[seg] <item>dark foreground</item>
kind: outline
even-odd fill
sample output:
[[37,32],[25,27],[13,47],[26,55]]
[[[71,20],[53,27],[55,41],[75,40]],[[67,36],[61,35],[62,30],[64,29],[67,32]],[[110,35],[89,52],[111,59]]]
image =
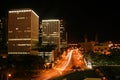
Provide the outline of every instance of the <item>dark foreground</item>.
[[[98,66],[100,67],[96,67],[92,70],[78,71],[77,70],[71,73],[66,74],[66,75],[54,78],[50,79],[51,80],[85,80],[87,78],[93,78],[95,80],[120,80],[120,66]],[[97,71],[98,70],[100,71]]]

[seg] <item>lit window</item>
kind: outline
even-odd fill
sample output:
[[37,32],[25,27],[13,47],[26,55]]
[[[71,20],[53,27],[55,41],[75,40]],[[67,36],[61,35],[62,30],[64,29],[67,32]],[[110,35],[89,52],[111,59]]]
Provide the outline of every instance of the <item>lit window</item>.
[[16,28],[17,31],[19,28]]
[[8,31],[8,33],[13,33],[13,31]]

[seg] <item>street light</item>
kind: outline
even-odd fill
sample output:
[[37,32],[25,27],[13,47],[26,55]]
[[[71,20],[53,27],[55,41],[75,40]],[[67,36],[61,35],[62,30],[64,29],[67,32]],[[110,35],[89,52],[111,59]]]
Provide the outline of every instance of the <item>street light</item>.
[[12,75],[13,74],[9,73],[7,75],[7,80],[9,80],[9,79]]

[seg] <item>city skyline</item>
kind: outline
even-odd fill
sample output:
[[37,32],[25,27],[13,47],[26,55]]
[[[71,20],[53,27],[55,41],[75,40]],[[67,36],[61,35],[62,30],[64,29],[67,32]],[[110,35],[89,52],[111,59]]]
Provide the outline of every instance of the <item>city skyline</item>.
[[7,15],[7,11],[11,9],[26,8],[31,8],[40,16],[40,20],[45,19],[62,19],[65,21],[66,25],[66,29],[68,33],[68,40],[71,42],[77,42],[84,41],[84,35],[86,35],[88,36],[88,40],[94,40],[97,33],[98,37],[98,40],[103,41],[109,41],[107,40],[116,41],[120,41],[120,38],[117,36],[120,34],[119,29],[118,29],[120,25],[119,22],[119,16],[120,14],[118,8],[120,7],[117,5],[117,1],[116,4],[113,0],[113,2],[107,2],[103,1],[105,2],[89,1],[84,1],[80,2],[76,1],[72,2],[73,1],[66,2],[62,0],[53,1],[55,0],[50,1],[46,0],[34,1],[21,1],[17,0],[19,1],[6,1],[6,3],[5,4],[0,6],[0,16],[5,15]]

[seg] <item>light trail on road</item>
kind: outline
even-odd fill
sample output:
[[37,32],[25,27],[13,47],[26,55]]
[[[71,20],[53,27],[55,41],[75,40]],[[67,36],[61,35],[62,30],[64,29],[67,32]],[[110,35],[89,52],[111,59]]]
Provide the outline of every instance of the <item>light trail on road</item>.
[[[45,71],[46,72],[41,73],[37,79],[33,79],[36,80],[49,80],[51,78],[59,76],[64,75],[64,71],[66,71],[66,70],[69,65],[70,63],[71,65],[71,59],[74,59],[75,63],[74,61],[74,65],[84,66],[84,64],[80,62],[84,61],[83,60],[83,59],[82,55],[79,53],[78,49],[71,49],[67,51],[65,52],[67,53],[64,52],[61,59],[57,62],[53,68]],[[74,52],[75,50],[75,54]]]
[[70,62],[73,50],[72,50],[67,54],[66,58],[68,59],[65,61],[64,60],[64,64],[59,67],[53,68],[61,71],[64,71],[69,64]]

